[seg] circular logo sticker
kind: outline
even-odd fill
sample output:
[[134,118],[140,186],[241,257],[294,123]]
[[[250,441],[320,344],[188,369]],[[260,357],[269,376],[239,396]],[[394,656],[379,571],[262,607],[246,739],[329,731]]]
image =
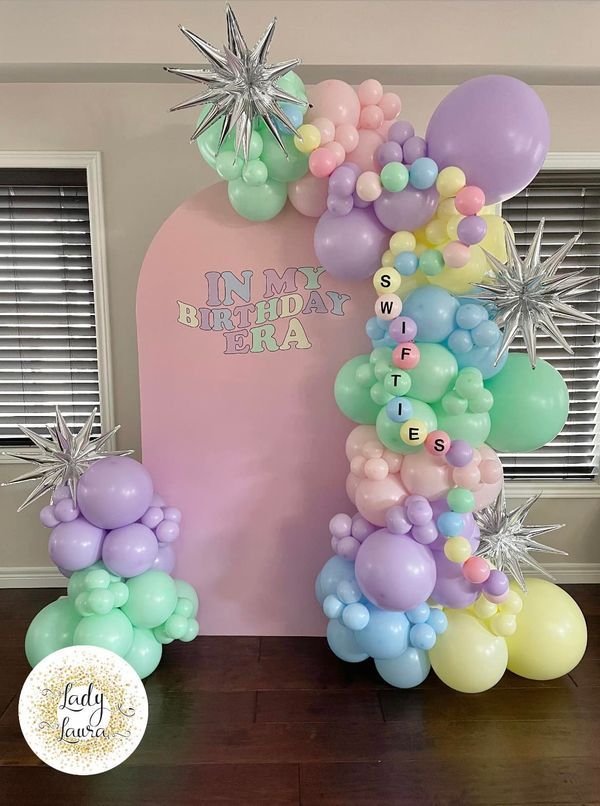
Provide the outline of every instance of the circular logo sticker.
[[140,678],[127,662],[109,650],[91,646],[74,646],[59,650],[46,657],[31,671],[22,688],[19,701],[19,719],[22,732],[31,750],[45,763],[62,772],[78,775],[96,774],[114,768],[130,756],[139,744],[145,732],[148,716],[147,696]]

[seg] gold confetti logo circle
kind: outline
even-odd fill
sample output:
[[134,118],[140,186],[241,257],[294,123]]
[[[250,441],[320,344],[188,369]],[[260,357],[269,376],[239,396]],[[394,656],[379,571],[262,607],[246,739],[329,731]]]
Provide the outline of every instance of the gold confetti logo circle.
[[66,773],[78,775],[96,774],[116,767],[132,754],[144,735],[148,717],[148,704],[146,692],[140,678],[128,663],[111,651],[93,646],[74,646],[59,650],[46,657],[31,671],[22,688],[19,701],[19,721],[24,737],[32,751],[49,766]]

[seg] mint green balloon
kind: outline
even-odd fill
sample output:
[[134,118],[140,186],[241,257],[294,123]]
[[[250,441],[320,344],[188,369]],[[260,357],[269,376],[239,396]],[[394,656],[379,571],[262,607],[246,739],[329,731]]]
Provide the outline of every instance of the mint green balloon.
[[290,182],[298,180],[307,173],[309,155],[302,153],[296,149],[293,140],[293,135],[280,134],[285,147],[285,154],[270,131],[263,134],[263,135],[263,148],[261,159],[267,166],[269,177],[281,182]]
[[356,379],[356,373],[359,368],[369,364],[369,355],[362,355],[351,359],[342,366],[336,377],[334,387],[334,396],[339,409],[351,420],[360,424],[375,424],[381,407],[372,400],[369,388],[359,384]]
[[486,412],[477,413],[467,412],[455,415],[446,413],[441,403],[435,403],[433,407],[437,417],[438,428],[448,433],[452,440],[465,440],[473,447],[479,447],[487,440],[490,430],[490,415]]
[[307,98],[305,86],[299,75],[293,71],[289,71],[277,81],[277,86],[284,91],[289,93],[297,98],[306,102]]
[[410,396],[428,403],[432,403],[440,400],[454,382],[458,374],[458,366],[454,355],[442,345],[435,343],[418,343],[420,355],[419,362],[415,368],[408,371],[411,381]]
[[229,181],[239,178],[242,174],[244,162],[241,156],[236,157],[235,152],[233,151],[221,150],[216,157],[215,163],[215,167],[218,174],[222,179]]
[[231,205],[238,214],[252,221],[264,221],[269,220],[276,216],[284,207],[287,199],[287,188],[284,183],[269,179],[264,183],[258,186],[249,185],[241,177],[228,183],[228,194]]
[[180,579],[174,579],[177,595],[181,599],[189,600],[192,604],[192,609],[191,616],[196,616],[198,611],[199,603],[198,596],[193,586],[185,581]]
[[[415,453],[423,449],[423,445],[408,445],[400,438],[400,431],[402,423],[392,421],[387,414],[386,408],[381,408],[376,423],[377,434],[381,442],[392,451],[403,454]],[[426,425],[428,433],[436,430],[438,425],[435,413],[431,406],[419,400],[408,397],[412,407],[411,419],[417,419],[423,421]]]
[[[205,132],[198,137],[196,141],[201,155],[206,162],[214,169],[216,169],[216,164],[217,150],[222,128],[222,118],[218,118]],[[221,147],[222,151],[235,151],[235,133],[231,132],[225,139]],[[211,105],[206,105],[201,111],[199,116],[197,126],[202,122],[212,107]]]
[[126,615],[120,609],[116,608],[107,614],[101,615],[94,614],[81,619],[74,632],[73,645],[88,645],[101,647],[112,651],[123,658],[131,648],[133,640],[133,627]]
[[533,451],[550,442],[560,433],[568,417],[569,401],[567,386],[558,371],[546,361],[538,358],[533,370],[526,354],[510,352],[506,363],[499,373],[486,381],[485,386],[493,393],[494,403],[490,412],[491,428],[487,443],[496,450],[502,452],[526,452]]
[[73,638],[76,627],[82,618],[75,608],[71,598],[63,596],[42,609],[34,618],[28,628],[25,639],[25,652],[29,663],[33,667],[49,654],[63,648],[72,646],[74,642]]
[[154,628],[164,623],[174,611],[177,604],[177,592],[174,580],[167,573],[160,571],[150,570],[130,579],[126,583],[129,589],[129,598],[122,608],[123,612],[135,627],[148,628]]
[[134,669],[141,679],[143,679],[148,676],[156,669],[160,662],[162,655],[162,647],[161,643],[157,641],[152,631],[148,629],[140,628],[133,628],[133,641],[130,649],[124,658]]

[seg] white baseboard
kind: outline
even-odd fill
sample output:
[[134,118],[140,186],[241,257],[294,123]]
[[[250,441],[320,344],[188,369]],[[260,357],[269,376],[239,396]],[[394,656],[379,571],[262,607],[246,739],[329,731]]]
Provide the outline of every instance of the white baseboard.
[[[42,567],[0,567],[0,589],[17,588],[66,588],[67,581],[54,566]],[[600,583],[600,563],[564,563],[548,563],[544,566],[557,582],[563,584],[586,583]]]
[[5,588],[65,588],[67,584],[66,578],[59,572],[55,566],[44,566],[42,567],[0,567],[0,589]]

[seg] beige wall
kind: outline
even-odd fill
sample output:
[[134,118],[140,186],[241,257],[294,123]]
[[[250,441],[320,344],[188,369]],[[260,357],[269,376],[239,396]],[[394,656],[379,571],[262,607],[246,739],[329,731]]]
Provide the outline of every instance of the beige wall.
[[[163,63],[193,61],[193,54],[177,39],[176,24],[181,22],[219,42],[223,29],[222,3],[174,2],[49,2],[0,2],[0,83],[0,102],[0,150],[96,150],[102,152],[115,407],[116,420],[122,424],[118,446],[139,449],[139,403],[134,312],[137,277],[146,248],[162,221],[190,194],[215,180],[188,140],[194,113],[167,114],[166,109],[190,93],[187,84],[164,82],[157,66]],[[415,46],[415,37],[401,35],[424,6],[453,28],[448,33],[463,42],[473,18],[472,45],[457,58],[445,39],[427,55],[429,62],[410,74],[412,81],[426,81],[430,65],[450,65],[449,77],[464,67],[483,73],[486,65],[514,64],[513,74],[527,72],[543,80],[545,70],[562,70],[561,76],[575,76],[578,86],[536,86],[549,111],[553,133],[552,151],[600,151],[600,88],[594,80],[600,62],[595,44],[585,42],[591,34],[592,15],[600,12],[600,3],[504,2],[343,2],[236,2],[242,22],[254,35],[276,8],[280,19],[281,37],[276,58],[305,52],[310,76],[344,76],[358,53],[366,64],[389,65],[383,68],[362,68],[364,78],[375,73],[397,82],[405,81],[403,67],[389,68],[397,60],[415,66],[424,62],[424,48]],[[535,510],[535,522],[565,522],[568,526],[555,536],[555,544],[569,551],[571,563],[600,563],[600,544],[595,527],[600,515],[600,499],[545,500]],[[47,531],[37,523],[37,505],[16,516],[22,490],[10,488],[0,491],[3,530],[0,542],[0,567],[49,566],[46,548]],[[432,111],[449,87],[414,84],[394,87],[403,97],[403,114],[422,132]],[[380,38],[389,37],[389,26],[378,24],[384,13],[396,18],[398,48],[387,42],[384,59],[371,42],[361,43],[356,25],[367,6],[371,9],[368,21]],[[321,18],[345,8],[345,35],[326,42],[326,31],[300,38],[313,14],[312,7],[322,10]],[[81,80],[81,71],[71,65],[87,59],[104,79],[111,61],[118,67],[109,76],[115,83],[23,83],[32,73],[48,76],[54,82]],[[143,83],[123,83],[122,78],[137,65]],[[0,482],[12,477],[19,468],[0,464]],[[573,26],[578,29],[577,47],[568,32]],[[525,23],[531,35],[525,38],[520,31]],[[155,74],[162,83],[147,83]]]

